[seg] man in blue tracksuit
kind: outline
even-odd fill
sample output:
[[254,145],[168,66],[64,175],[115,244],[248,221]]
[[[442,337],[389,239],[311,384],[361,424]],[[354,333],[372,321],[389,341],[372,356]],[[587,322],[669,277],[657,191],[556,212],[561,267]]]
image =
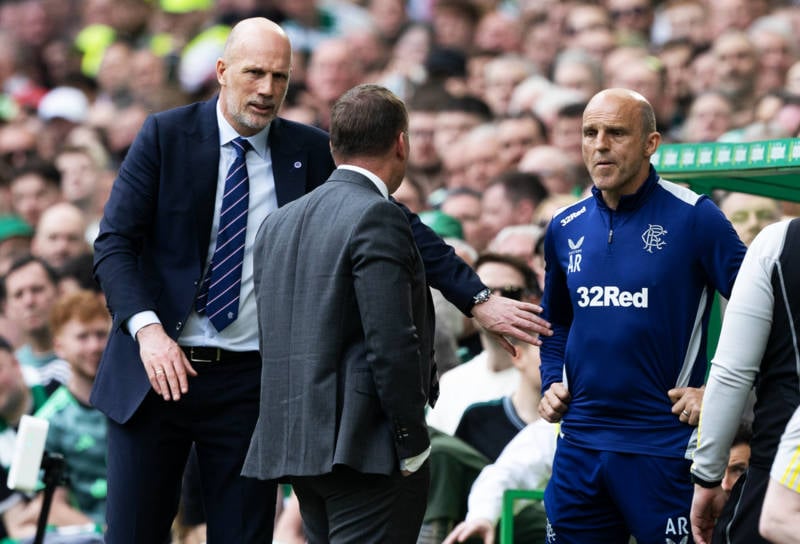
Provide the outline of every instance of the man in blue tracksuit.
[[660,178],[648,161],[660,143],[652,107],[640,94],[624,89],[606,89],[590,99],[583,116],[583,157],[594,184],[591,196],[555,213],[545,240],[546,282],[543,304],[546,318],[553,324],[554,336],[544,339],[541,351],[543,396],[539,412],[550,421],[563,420],[551,479],[546,490],[545,503],[549,522],[548,543],[625,544],[632,534],[639,544],[691,543],[689,513],[693,488],[689,471],[688,449],[698,414],[681,407],[673,413],[675,397],[667,392],[702,385],[706,371],[706,331],[714,290],[728,297],[746,249],[730,224],[711,199]]

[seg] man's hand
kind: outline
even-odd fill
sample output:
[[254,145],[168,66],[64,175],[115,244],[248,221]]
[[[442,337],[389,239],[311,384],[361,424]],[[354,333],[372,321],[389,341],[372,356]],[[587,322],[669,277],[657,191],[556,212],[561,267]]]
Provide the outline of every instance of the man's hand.
[[695,484],[690,516],[690,521],[693,537],[696,544],[710,544],[715,524],[727,500],[727,495],[720,485],[714,488],[706,488]]
[[699,422],[705,386],[698,388],[687,387],[671,389],[667,393],[673,404],[671,412],[679,417],[680,421],[688,424],[692,426],[697,426]]
[[464,542],[468,538],[476,535],[483,539],[484,544],[493,544],[495,539],[494,536],[495,532],[492,523],[487,519],[480,518],[459,523],[441,544],[452,544]]
[[542,418],[551,423],[556,423],[560,421],[564,413],[567,411],[571,396],[569,392],[562,382],[554,382],[543,395],[538,408],[540,414]]
[[533,304],[495,295],[491,295],[487,301],[473,306],[472,313],[479,325],[491,333],[504,349],[513,355],[516,355],[516,349],[505,337],[510,337],[534,345],[541,345],[541,341],[537,335],[552,335],[550,324],[537,315],[543,310],[540,306]]
[[160,323],[154,323],[141,328],[136,334],[136,338],[140,346],[140,356],[153,389],[166,400],[180,400],[181,394],[188,393],[188,384],[187,373],[192,376],[196,376],[197,374],[176,342],[167,335]]

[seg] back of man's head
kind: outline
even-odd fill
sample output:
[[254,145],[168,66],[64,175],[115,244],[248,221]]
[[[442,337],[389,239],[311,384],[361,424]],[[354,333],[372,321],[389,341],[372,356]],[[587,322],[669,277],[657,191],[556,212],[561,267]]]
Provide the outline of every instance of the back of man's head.
[[381,86],[370,84],[363,84],[350,89],[335,103],[331,111],[331,123],[330,138],[332,153],[337,160],[355,157],[377,157],[389,151],[395,143],[399,134],[407,130],[408,124],[408,116],[403,102],[389,90]]

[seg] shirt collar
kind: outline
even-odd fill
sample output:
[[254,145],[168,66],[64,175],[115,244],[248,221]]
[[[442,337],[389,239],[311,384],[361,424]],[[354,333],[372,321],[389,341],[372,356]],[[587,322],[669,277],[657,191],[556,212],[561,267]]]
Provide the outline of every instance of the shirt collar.
[[354,171],[363,175],[369,179],[376,187],[384,198],[388,199],[388,189],[386,185],[378,176],[366,169],[353,165],[344,164],[337,167],[339,168]]
[[263,159],[266,157],[266,153],[269,129],[270,129],[271,123],[267,125],[264,129],[254,135],[246,137],[241,136],[228,122],[225,118],[221,110],[219,99],[216,106],[216,112],[220,138],[220,147],[228,144],[237,137],[242,137],[248,140],[252,146],[254,151]]

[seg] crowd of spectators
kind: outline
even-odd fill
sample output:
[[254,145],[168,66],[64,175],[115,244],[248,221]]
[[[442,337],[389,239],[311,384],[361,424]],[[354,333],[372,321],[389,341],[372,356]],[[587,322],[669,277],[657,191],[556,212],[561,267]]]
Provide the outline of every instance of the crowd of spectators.
[[[26,383],[32,387],[54,380],[66,384],[67,364],[55,355],[47,314],[61,296],[78,288],[97,289],[91,277],[91,249],[105,202],[121,161],[148,114],[213,96],[218,90],[214,67],[233,23],[256,14],[278,21],[288,33],[294,52],[291,80],[281,116],[327,129],[331,105],[348,89],[363,81],[385,85],[405,100],[409,111],[410,169],[395,196],[450,242],[470,264],[483,252],[510,254],[529,266],[536,280],[526,294],[536,300],[543,285],[542,233],[553,211],[585,195],[590,183],[581,155],[581,117],[587,99],[605,87],[626,87],[640,92],[653,105],[664,142],[745,141],[798,136],[800,125],[800,3],[787,0],[141,0],[5,0],[0,3],[0,275],[3,289],[0,333],[16,351]],[[481,351],[479,335],[470,321],[437,300],[441,369],[453,368]],[[727,195],[721,205],[747,243],[766,222],[795,213],[788,203]],[[517,379],[496,395],[512,395]],[[0,411],[0,428],[15,425]]]

